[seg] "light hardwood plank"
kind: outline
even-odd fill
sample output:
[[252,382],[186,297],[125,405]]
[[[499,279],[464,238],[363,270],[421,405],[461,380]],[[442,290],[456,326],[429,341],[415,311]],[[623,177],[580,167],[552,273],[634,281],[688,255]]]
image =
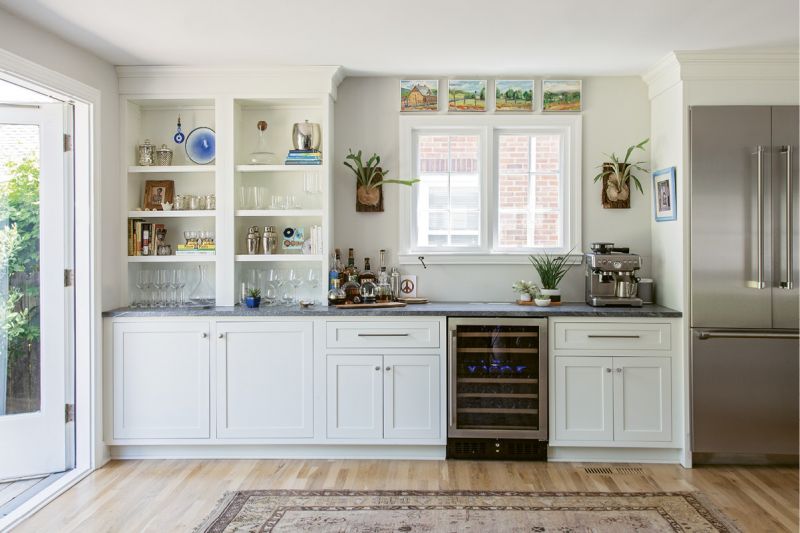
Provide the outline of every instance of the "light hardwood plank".
[[[675,465],[612,465],[528,462],[327,460],[146,460],[142,461],[114,461],[89,476],[21,525],[19,532],[57,531],[62,532],[150,532],[191,531],[215,506],[218,500],[226,491],[252,489],[381,489],[575,491],[700,491],[744,531],[798,531],[798,470],[790,467],[701,467],[689,470]],[[643,474],[594,475],[585,473],[585,466],[640,466]]]

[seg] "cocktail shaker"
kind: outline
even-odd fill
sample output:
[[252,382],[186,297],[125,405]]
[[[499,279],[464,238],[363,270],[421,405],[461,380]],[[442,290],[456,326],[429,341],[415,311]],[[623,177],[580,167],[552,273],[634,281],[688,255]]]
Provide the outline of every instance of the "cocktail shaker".
[[259,253],[260,237],[259,231],[257,226],[251,226],[248,231],[247,238],[247,253],[250,255],[255,255]]
[[277,233],[274,226],[264,226],[264,232],[261,238],[262,244],[262,249],[261,253],[266,255],[275,254],[277,249],[278,238],[277,237]]
[[392,296],[392,299],[396,301],[400,295],[400,275],[399,271],[397,267],[392,267],[390,278],[390,284]]

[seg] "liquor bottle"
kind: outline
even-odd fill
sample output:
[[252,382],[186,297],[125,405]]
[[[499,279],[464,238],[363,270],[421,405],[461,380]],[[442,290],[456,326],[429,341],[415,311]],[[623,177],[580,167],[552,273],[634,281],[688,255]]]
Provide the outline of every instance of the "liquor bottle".
[[329,305],[336,305],[345,304],[347,299],[346,294],[340,285],[340,281],[337,276],[337,279],[332,279],[331,282],[332,286],[328,293],[328,299]]
[[329,273],[329,288],[331,291],[334,287],[334,280],[338,282],[340,277],[340,272],[337,268],[338,258],[337,259],[338,253],[337,249],[337,253],[331,257],[331,265]]
[[347,281],[342,288],[344,290],[346,297],[346,303],[361,303],[360,288],[359,282],[356,274],[350,274]]
[[348,255],[348,264],[345,270],[345,276],[348,281],[351,275],[355,275],[358,282],[359,271],[355,265],[354,252],[354,248],[349,248]]
[[388,272],[387,274],[385,263],[385,250],[380,250],[380,271],[377,280],[377,285],[376,298],[378,302],[387,302],[392,300],[392,292]]
[[375,274],[371,271],[370,264],[370,258],[366,257],[365,262],[364,270],[360,273],[359,277],[359,281],[363,284],[363,282],[368,280],[374,282],[376,278]]

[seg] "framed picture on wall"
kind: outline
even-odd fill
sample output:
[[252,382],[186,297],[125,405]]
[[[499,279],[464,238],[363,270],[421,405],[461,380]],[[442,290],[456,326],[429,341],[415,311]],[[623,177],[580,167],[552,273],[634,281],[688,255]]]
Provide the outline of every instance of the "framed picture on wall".
[[653,172],[653,189],[655,209],[655,220],[659,222],[677,220],[676,183],[676,167],[669,167]]

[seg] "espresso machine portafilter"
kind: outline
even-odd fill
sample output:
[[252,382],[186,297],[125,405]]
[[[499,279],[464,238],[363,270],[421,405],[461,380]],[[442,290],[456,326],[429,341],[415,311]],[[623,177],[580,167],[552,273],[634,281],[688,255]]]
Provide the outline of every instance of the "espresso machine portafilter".
[[641,259],[639,255],[630,253],[628,248],[615,248],[612,243],[593,243],[591,247],[592,251],[586,254],[586,269],[585,273],[586,281],[586,303],[593,306],[625,306],[638,307],[642,306],[642,299],[638,297],[638,285],[639,279],[635,274],[641,267]]

